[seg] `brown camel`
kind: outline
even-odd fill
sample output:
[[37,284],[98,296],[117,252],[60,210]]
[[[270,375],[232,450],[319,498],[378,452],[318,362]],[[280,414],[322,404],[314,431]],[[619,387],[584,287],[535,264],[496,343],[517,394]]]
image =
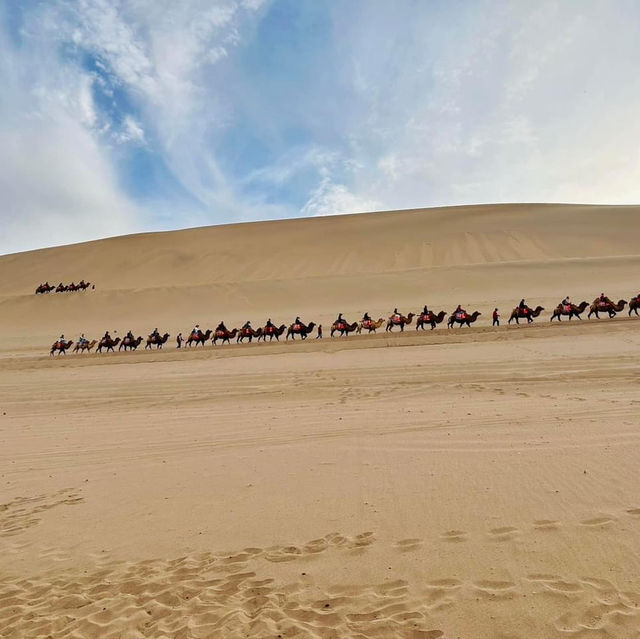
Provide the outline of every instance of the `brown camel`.
[[299,335],[302,340],[306,339],[309,334],[311,334],[316,325],[314,322],[310,322],[308,325],[302,324],[292,324],[288,327],[286,335],[287,341],[290,337],[295,341],[295,335]]
[[202,333],[191,332],[189,336],[186,341],[186,345],[190,347],[194,342],[196,346],[200,345],[204,346],[206,342],[210,337],[212,333],[212,329],[207,329],[206,332]]
[[450,316],[447,323],[448,328],[452,328],[455,324],[459,324],[459,328],[466,324],[469,328],[473,322],[474,323],[481,314],[479,311],[475,311],[470,315],[466,313],[458,313],[454,311]]
[[581,320],[580,316],[589,305],[585,300],[578,305],[571,304],[567,306],[560,304],[554,309],[550,321],[557,318],[561,322],[561,316],[568,316],[570,321],[574,316]]
[[538,306],[534,309],[530,309],[529,307],[522,308],[518,307],[514,308],[508,321],[509,325],[513,319],[519,325],[519,319],[522,318],[527,320],[527,324],[533,322],[533,318],[537,318],[544,309],[542,306]]
[[71,340],[67,342],[61,341],[56,342],[51,346],[50,356],[56,353],[65,355],[67,350],[68,350],[74,342]]
[[46,284],[40,284],[37,288],[35,292],[35,294],[43,294],[48,293],[56,289],[55,288],[54,286],[48,285],[48,283],[44,283]]
[[377,321],[371,320],[363,320],[359,322],[356,331],[359,334],[361,334],[363,330],[368,330],[369,333],[374,332],[384,324],[384,320],[381,316]]
[[161,349],[162,347],[167,341],[170,335],[169,333],[165,333],[165,334],[161,336],[157,335],[148,335],[146,342],[145,349],[151,349],[151,345],[156,345],[157,349]]
[[103,348],[106,348],[107,352],[114,351],[114,347],[120,343],[121,339],[122,338],[118,337],[114,340],[110,338],[106,338],[102,337],[99,342],[96,351],[101,353]]
[[238,330],[239,329],[235,328],[231,331],[227,330],[217,330],[214,332],[212,341],[213,345],[216,345],[218,340],[221,340],[223,345],[225,342],[230,343],[230,340],[234,338],[238,334]]
[[444,319],[447,313],[443,310],[436,315],[433,311],[429,311],[427,314],[421,313],[418,316],[416,322],[416,331],[419,329],[425,330],[425,325],[430,325],[433,331],[438,323],[439,325]]
[[92,340],[91,342],[87,342],[77,343],[76,344],[73,350],[73,353],[79,352],[81,353],[85,351],[91,352],[92,348],[97,344],[97,340]]
[[640,298],[636,297],[631,298],[629,302],[629,309],[628,314],[630,317],[632,310],[637,315],[639,315],[638,310],[640,307]]
[[123,349],[126,351],[128,349],[132,350],[136,350],[142,341],[142,336],[137,336],[139,337],[134,339],[127,337],[123,338],[120,344],[118,349],[119,351]]
[[358,325],[357,321],[351,324],[345,321],[339,322],[334,322],[331,327],[330,334],[332,338],[335,332],[339,332],[341,336],[349,335],[348,334],[357,330]]
[[55,292],[64,292],[68,291],[68,287],[61,283],[55,288]]
[[394,326],[399,326],[402,333],[404,330],[404,326],[409,326],[412,322],[414,316],[415,318],[415,313],[410,313],[406,316],[400,315],[399,319],[394,315],[390,316],[387,322],[385,331],[390,332]]
[[616,313],[622,311],[628,302],[624,299],[620,299],[617,304],[610,301],[601,301],[598,297],[591,305],[588,314],[588,318],[589,320],[594,313],[599,320],[599,312],[607,312],[610,318],[615,317]]
[[274,337],[279,341],[279,337],[283,334],[286,328],[286,324],[282,324],[280,327],[270,326],[265,326],[262,330],[262,334],[258,337],[258,341],[262,340],[265,341],[268,336],[271,342]]
[[255,330],[250,327],[245,328],[241,328],[238,332],[237,337],[237,343],[242,343],[245,338],[249,340],[250,344],[254,337],[259,339],[262,334],[263,329],[260,327]]

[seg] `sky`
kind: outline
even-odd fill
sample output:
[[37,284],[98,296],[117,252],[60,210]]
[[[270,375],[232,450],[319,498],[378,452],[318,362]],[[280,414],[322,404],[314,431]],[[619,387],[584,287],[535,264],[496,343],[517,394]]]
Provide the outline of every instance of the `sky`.
[[6,0],[0,4],[0,250],[2,254],[123,234],[235,222],[461,204],[519,202],[640,203],[640,3],[632,0],[209,0]]

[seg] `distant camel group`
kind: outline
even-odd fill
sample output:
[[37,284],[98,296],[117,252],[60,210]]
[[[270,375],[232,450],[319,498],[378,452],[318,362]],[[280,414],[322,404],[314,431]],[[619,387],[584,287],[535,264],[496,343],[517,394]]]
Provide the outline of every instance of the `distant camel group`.
[[82,280],[77,284],[71,282],[70,284],[66,285],[61,282],[57,286],[48,284],[48,281],[39,285],[35,290],[35,294],[46,294],[52,292],[60,293],[63,292],[70,292],[83,291],[89,288],[95,289],[95,285],[92,285],[91,282],[86,282]]
[[[229,343],[235,338],[236,343],[251,342],[254,338],[258,341],[278,341],[284,333],[286,341],[297,336],[304,340],[317,329],[317,339],[323,337],[322,326],[312,322],[305,324],[297,318],[292,324],[276,326],[269,321],[265,326],[253,329],[248,322],[241,328],[227,329],[222,322],[215,330],[192,330],[184,340],[181,333],[177,338],[178,349],[184,346],[204,346],[209,340],[213,345]],[[396,311],[390,317],[374,320],[365,315],[366,319],[351,323],[340,317],[331,325],[330,336],[347,336],[351,333],[374,333],[384,325],[387,333],[398,327],[401,332],[416,319],[415,330],[433,330],[444,321],[447,314],[444,310],[436,312],[425,307],[422,312],[404,315]],[[582,319],[581,316],[588,307],[588,318],[604,313],[611,319],[628,305],[628,316],[633,312],[639,316],[640,294],[628,301],[620,299],[617,303],[602,295],[591,303],[584,301],[579,304],[561,303],[553,310],[550,321],[564,317]],[[120,350],[135,351],[143,341],[142,336],[134,337],[129,333],[125,338],[112,338],[107,334],[99,340],[79,340],[73,349],[74,353],[91,353],[94,348],[98,352]],[[459,307],[448,316],[447,328],[473,325],[481,315],[480,310],[470,313]],[[529,324],[545,310],[542,306],[531,308],[523,302],[510,313],[508,323],[525,318]],[[161,348],[170,337],[169,333],[159,334],[155,332],[146,338],[145,349]],[[51,346],[50,355],[63,354],[72,347],[74,341],[65,341],[62,337]],[[493,314],[494,326],[499,324],[496,308]]]

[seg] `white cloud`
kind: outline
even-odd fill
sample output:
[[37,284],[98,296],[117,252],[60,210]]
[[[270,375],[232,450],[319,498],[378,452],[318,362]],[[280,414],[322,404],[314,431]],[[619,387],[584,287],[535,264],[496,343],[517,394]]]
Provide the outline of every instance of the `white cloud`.
[[311,217],[344,214],[349,214],[373,211],[379,208],[380,203],[374,200],[363,198],[349,191],[345,185],[332,183],[329,177],[324,177],[320,184],[312,193],[310,198],[302,208],[301,212],[303,216]]

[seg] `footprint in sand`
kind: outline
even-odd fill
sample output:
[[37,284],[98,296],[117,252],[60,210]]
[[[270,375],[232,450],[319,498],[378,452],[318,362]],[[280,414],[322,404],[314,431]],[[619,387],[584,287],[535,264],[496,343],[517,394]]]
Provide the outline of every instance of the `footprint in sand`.
[[441,541],[454,542],[462,542],[467,541],[468,537],[466,532],[461,530],[450,530],[443,533],[440,537]]
[[550,531],[557,530],[561,524],[556,520],[541,519],[533,521],[533,525],[536,530],[546,531]]
[[607,516],[601,516],[587,519],[580,522],[580,525],[587,527],[595,528],[599,528],[607,526],[614,522],[614,518]]
[[514,527],[506,526],[508,527],[502,527],[491,529],[489,532],[489,538],[495,541],[507,541],[513,539],[519,535],[521,531]]
[[640,516],[640,508],[634,508],[626,510],[626,513],[633,516]]
[[416,538],[409,538],[407,539],[400,540],[393,546],[400,552],[409,552],[417,550],[423,545],[423,540]]

